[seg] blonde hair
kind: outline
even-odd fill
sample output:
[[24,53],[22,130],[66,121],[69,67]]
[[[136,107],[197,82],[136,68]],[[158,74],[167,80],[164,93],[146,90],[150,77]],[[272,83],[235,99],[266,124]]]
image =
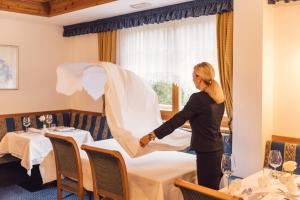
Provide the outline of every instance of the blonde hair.
[[214,70],[211,64],[210,64],[206,62],[202,62],[193,67],[196,74],[197,75],[201,78],[206,86],[206,87],[203,91],[207,93],[217,104],[224,102],[225,98],[224,97],[223,91],[219,84],[214,80],[215,74]]

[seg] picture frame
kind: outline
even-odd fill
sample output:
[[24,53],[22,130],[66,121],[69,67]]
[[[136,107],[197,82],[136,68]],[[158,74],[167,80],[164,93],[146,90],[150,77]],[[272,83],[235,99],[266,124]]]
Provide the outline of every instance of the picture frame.
[[4,45],[0,44],[0,90],[17,90],[19,87],[19,79],[18,75],[19,71],[19,50],[18,46],[10,45]]

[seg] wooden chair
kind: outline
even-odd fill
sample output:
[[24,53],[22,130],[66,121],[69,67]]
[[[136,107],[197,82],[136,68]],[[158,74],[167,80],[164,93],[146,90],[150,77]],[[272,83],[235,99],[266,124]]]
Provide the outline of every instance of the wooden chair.
[[58,135],[54,134],[46,133],[45,136],[49,138],[52,144],[55,158],[57,178],[57,199],[60,200],[62,199],[62,190],[65,190],[74,194],[78,195],[79,200],[83,200],[84,198],[83,178],[81,161],[80,156],[79,150],[75,141],[72,137]]
[[82,145],[80,148],[86,151],[88,156],[91,167],[93,182],[94,200],[99,200],[99,196],[101,196],[109,199],[120,200],[129,200],[129,193],[127,173],[126,166],[124,160],[122,156],[118,151],[114,151],[110,150],[93,147],[85,145]]
[[242,198],[234,196],[229,195],[222,192],[205,187],[191,183],[188,182],[181,179],[176,179],[175,182],[175,186],[179,187],[183,195],[184,199],[185,200],[243,200]]

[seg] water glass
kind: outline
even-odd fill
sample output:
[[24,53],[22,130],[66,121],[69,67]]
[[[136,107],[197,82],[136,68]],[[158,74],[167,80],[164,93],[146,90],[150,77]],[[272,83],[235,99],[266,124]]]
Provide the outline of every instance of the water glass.
[[282,162],[282,157],[280,151],[276,150],[271,150],[269,155],[268,162],[269,160],[269,165],[273,167],[275,171],[275,179],[277,179],[278,178],[276,169],[280,166],[281,166]]
[[227,190],[229,193],[229,183],[230,177],[234,171],[236,166],[235,159],[233,155],[227,154],[223,154],[221,164],[221,168],[222,172],[225,176],[227,179]]
[[24,117],[23,118],[23,125],[25,128],[25,132],[28,132],[28,128],[30,125],[31,124],[30,117],[26,116]]
[[50,114],[48,115],[46,115],[45,120],[45,121],[48,125],[49,129],[50,127],[51,122],[52,124],[53,118],[51,114]]

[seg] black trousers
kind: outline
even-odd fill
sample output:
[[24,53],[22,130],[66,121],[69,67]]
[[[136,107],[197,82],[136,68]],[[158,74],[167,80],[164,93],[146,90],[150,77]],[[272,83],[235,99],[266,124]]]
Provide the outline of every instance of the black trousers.
[[219,151],[213,152],[196,152],[197,158],[197,170],[198,184],[209,188],[217,190],[219,189],[219,185],[222,175],[221,167],[221,163],[223,152],[223,150]]

